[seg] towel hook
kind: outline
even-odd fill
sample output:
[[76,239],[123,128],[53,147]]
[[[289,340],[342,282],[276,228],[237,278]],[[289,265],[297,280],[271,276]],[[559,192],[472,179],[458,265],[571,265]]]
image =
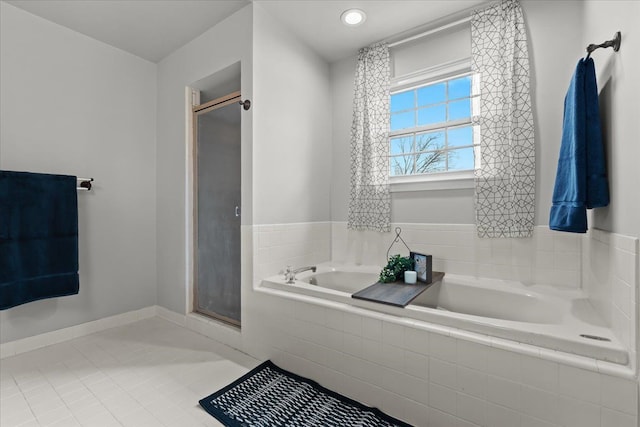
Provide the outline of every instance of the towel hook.
[[619,51],[621,43],[621,32],[617,31],[614,35],[613,39],[604,42],[600,44],[589,44],[586,49],[587,53],[585,60],[588,59],[593,51],[599,48],[605,48],[612,47],[615,52]]
[[401,241],[410,253],[412,251],[411,250],[401,236],[402,230],[400,227],[396,227],[395,230],[396,236],[394,240],[393,240],[386,253],[386,257],[388,261],[389,259],[389,253],[391,249],[396,242]]

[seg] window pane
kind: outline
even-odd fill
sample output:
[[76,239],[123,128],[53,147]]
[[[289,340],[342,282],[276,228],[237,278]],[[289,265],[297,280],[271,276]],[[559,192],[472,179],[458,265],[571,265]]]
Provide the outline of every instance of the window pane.
[[416,152],[425,151],[436,150],[444,148],[445,142],[444,132],[441,131],[437,132],[432,132],[420,134],[416,134]]
[[410,111],[408,112],[392,114],[390,123],[391,127],[391,131],[408,128],[415,127],[415,111]]
[[390,176],[408,175],[413,174],[413,156],[394,156],[390,158],[390,170],[389,172]]
[[390,154],[393,155],[409,153],[413,151],[413,139],[410,135],[409,137],[392,138],[390,148]]
[[459,98],[470,97],[471,87],[471,76],[464,77],[449,81],[449,90],[448,97],[450,100]]
[[464,100],[452,102],[448,104],[449,106],[449,116],[448,120],[455,120],[459,119],[468,118],[471,116],[470,100],[465,98]]
[[[458,77],[412,89],[406,89],[390,96],[390,110],[391,116],[390,131],[400,135],[389,138],[389,176],[401,176],[450,171],[475,170],[475,165],[480,163],[479,148],[473,145],[479,138],[478,132],[469,122],[474,111],[472,102],[479,100],[471,96],[478,79],[473,76]],[[421,130],[427,126],[431,131]],[[478,159],[474,162],[474,153]]]
[[417,90],[418,96],[418,106],[423,106],[437,103],[444,102],[446,98],[446,82],[440,83],[423,87]]
[[428,125],[442,122],[446,121],[445,105],[440,105],[432,107],[425,108],[418,110],[418,125]]
[[449,159],[448,170],[469,170],[474,169],[474,151],[473,147],[451,150],[448,153]]
[[464,127],[448,129],[447,133],[448,139],[447,143],[449,147],[473,145],[473,134],[471,125]]
[[390,108],[391,112],[395,112],[415,108],[415,101],[414,103],[415,95],[415,90],[409,90],[411,91],[402,92],[391,95]]
[[416,156],[416,173],[425,173],[440,172],[445,170],[445,161],[446,151],[442,150],[437,151],[422,153]]

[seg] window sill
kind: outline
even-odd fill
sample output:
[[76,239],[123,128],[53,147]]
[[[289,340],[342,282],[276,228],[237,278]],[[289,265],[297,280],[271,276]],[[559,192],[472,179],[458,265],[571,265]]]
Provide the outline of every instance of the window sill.
[[390,193],[401,192],[424,191],[440,190],[465,189],[474,188],[474,171],[470,170],[471,171],[453,172],[437,173],[425,175],[394,177],[390,177],[389,181],[390,185]]

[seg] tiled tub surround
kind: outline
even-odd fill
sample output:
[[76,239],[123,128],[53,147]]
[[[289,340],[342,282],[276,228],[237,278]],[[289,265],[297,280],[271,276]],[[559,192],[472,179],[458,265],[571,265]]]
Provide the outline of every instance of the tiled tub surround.
[[305,265],[310,265],[331,260],[331,246],[332,222],[316,222],[314,223],[279,224],[269,225],[257,225],[253,226],[254,238],[254,267],[253,281],[254,285],[259,284],[262,279],[282,271],[288,264],[295,268]]
[[[422,224],[394,223],[391,228],[401,227],[403,238],[412,250],[433,255],[433,269],[449,273],[482,278],[492,278],[517,281],[525,285],[549,285],[561,288],[581,289],[586,292],[595,309],[633,356],[636,355],[636,320],[638,239],[598,230],[591,230],[586,234],[562,233],[549,230],[547,226],[535,226],[532,238],[510,239],[481,239],[477,237],[474,226],[467,224]],[[306,223],[254,226],[254,288],[264,278],[280,272],[287,265],[298,266],[327,262],[381,265],[385,263],[386,251],[394,237],[393,233],[358,232],[348,231],[345,222]],[[400,243],[391,248],[390,254],[408,252]]]
[[433,324],[429,324],[327,300],[310,302],[309,297],[270,289],[273,294],[260,293],[260,306],[255,314],[260,318],[263,342],[267,344],[266,355],[282,366],[360,401],[377,407],[416,426],[425,427],[479,426],[494,427],[534,426],[637,427],[637,382],[626,368],[608,369],[614,364],[606,364],[589,359]]
[[[582,235],[577,234],[553,232],[543,226],[535,226],[533,238],[520,239],[481,239],[477,237],[474,225],[460,224],[414,224],[394,223],[391,228],[401,227],[403,238],[414,252],[433,254],[433,270],[478,277],[514,280],[527,284],[544,284],[580,289]],[[370,265],[381,265],[386,263],[386,251],[394,237],[394,233],[356,232],[347,230],[346,222],[319,222],[311,223],[254,225],[254,287],[264,278],[280,272],[286,265],[299,266],[329,261]],[[403,245],[397,244],[391,249],[390,254],[407,252]]]
[[[289,225],[254,227],[255,257],[254,298],[259,301],[252,316],[260,320],[261,353],[287,368],[361,401],[381,408],[418,426],[510,426],[622,426],[637,427],[638,384],[633,359],[627,367],[440,325],[422,322],[341,303],[272,289],[265,293],[258,287],[260,279],[277,273],[286,265],[298,266],[328,261],[382,264],[393,234],[347,232],[345,223],[328,223],[331,230],[330,253],[319,252],[310,241],[294,254],[286,243]],[[588,236],[551,232],[545,227],[537,227],[531,239],[477,239],[472,225],[394,224],[403,228],[403,237],[413,250],[434,255],[434,268],[452,274],[513,280],[529,285],[533,283],[580,289],[583,272],[581,251]],[[636,268],[633,262],[631,283],[636,283]],[[316,241],[327,244],[319,230]],[[294,224],[294,228],[311,227],[306,224]],[[396,252],[402,253],[403,247],[395,246]]]
[[[637,295],[639,244],[636,238],[594,229],[585,234],[567,233],[551,231],[547,226],[535,226],[532,238],[508,239],[478,239],[473,225],[459,224],[408,224],[396,223],[391,228],[402,227],[402,237],[413,251],[433,255],[433,270],[482,278],[492,278],[516,281],[526,285],[549,285],[583,290],[598,313],[620,341],[635,355],[638,294]],[[384,264],[389,243],[393,240],[394,234],[348,231],[344,222],[333,222],[332,227],[332,261],[362,264]],[[408,252],[400,243],[391,248],[390,254]]]
[[636,334],[638,300],[637,286],[638,280],[638,239],[594,229],[589,231],[583,238],[583,287],[587,292],[593,305],[612,329],[614,333],[632,353],[632,360],[636,360]]
[[[404,308],[350,298],[352,294],[375,282],[380,268],[376,266],[361,266],[328,263],[319,265],[316,273],[307,272],[299,274],[294,284],[287,284],[282,275],[272,276],[262,281],[262,288],[276,289],[324,300],[329,300],[398,317],[403,322],[415,322],[427,329],[432,325],[446,326],[484,335],[478,339],[490,343],[490,337],[498,337],[547,349],[561,351],[619,364],[624,366],[629,363],[629,352],[615,337],[593,308],[585,294],[580,289],[563,289],[559,291],[548,286],[525,286],[518,282],[495,279],[478,279],[468,276],[447,274],[442,281],[430,287]],[[584,338],[581,334],[602,337],[610,341],[603,341]],[[319,285],[309,284],[309,280],[316,277]]]
[[[581,279],[581,259],[582,235],[578,234],[553,232],[545,226],[535,226],[532,238],[490,239],[482,239],[478,237],[474,225],[466,224],[420,224],[394,223],[391,228],[400,227],[402,231],[402,238],[414,252],[429,254],[433,255],[433,270],[478,277],[514,280],[527,284],[552,285],[566,287],[579,288]],[[386,264],[386,251],[394,237],[395,233],[356,232],[347,230],[346,222],[333,222],[332,227],[332,261],[374,265]],[[391,248],[390,255],[397,253],[408,254],[406,249],[400,242]]]

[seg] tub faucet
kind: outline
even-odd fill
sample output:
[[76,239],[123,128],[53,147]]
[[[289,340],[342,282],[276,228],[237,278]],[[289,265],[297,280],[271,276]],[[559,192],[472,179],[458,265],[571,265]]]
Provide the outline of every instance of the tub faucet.
[[285,275],[285,279],[287,284],[291,284],[295,283],[296,278],[296,274],[306,271],[310,270],[315,273],[318,267],[314,266],[310,266],[302,267],[295,269],[292,270],[291,266],[287,266],[287,267],[284,274]]

